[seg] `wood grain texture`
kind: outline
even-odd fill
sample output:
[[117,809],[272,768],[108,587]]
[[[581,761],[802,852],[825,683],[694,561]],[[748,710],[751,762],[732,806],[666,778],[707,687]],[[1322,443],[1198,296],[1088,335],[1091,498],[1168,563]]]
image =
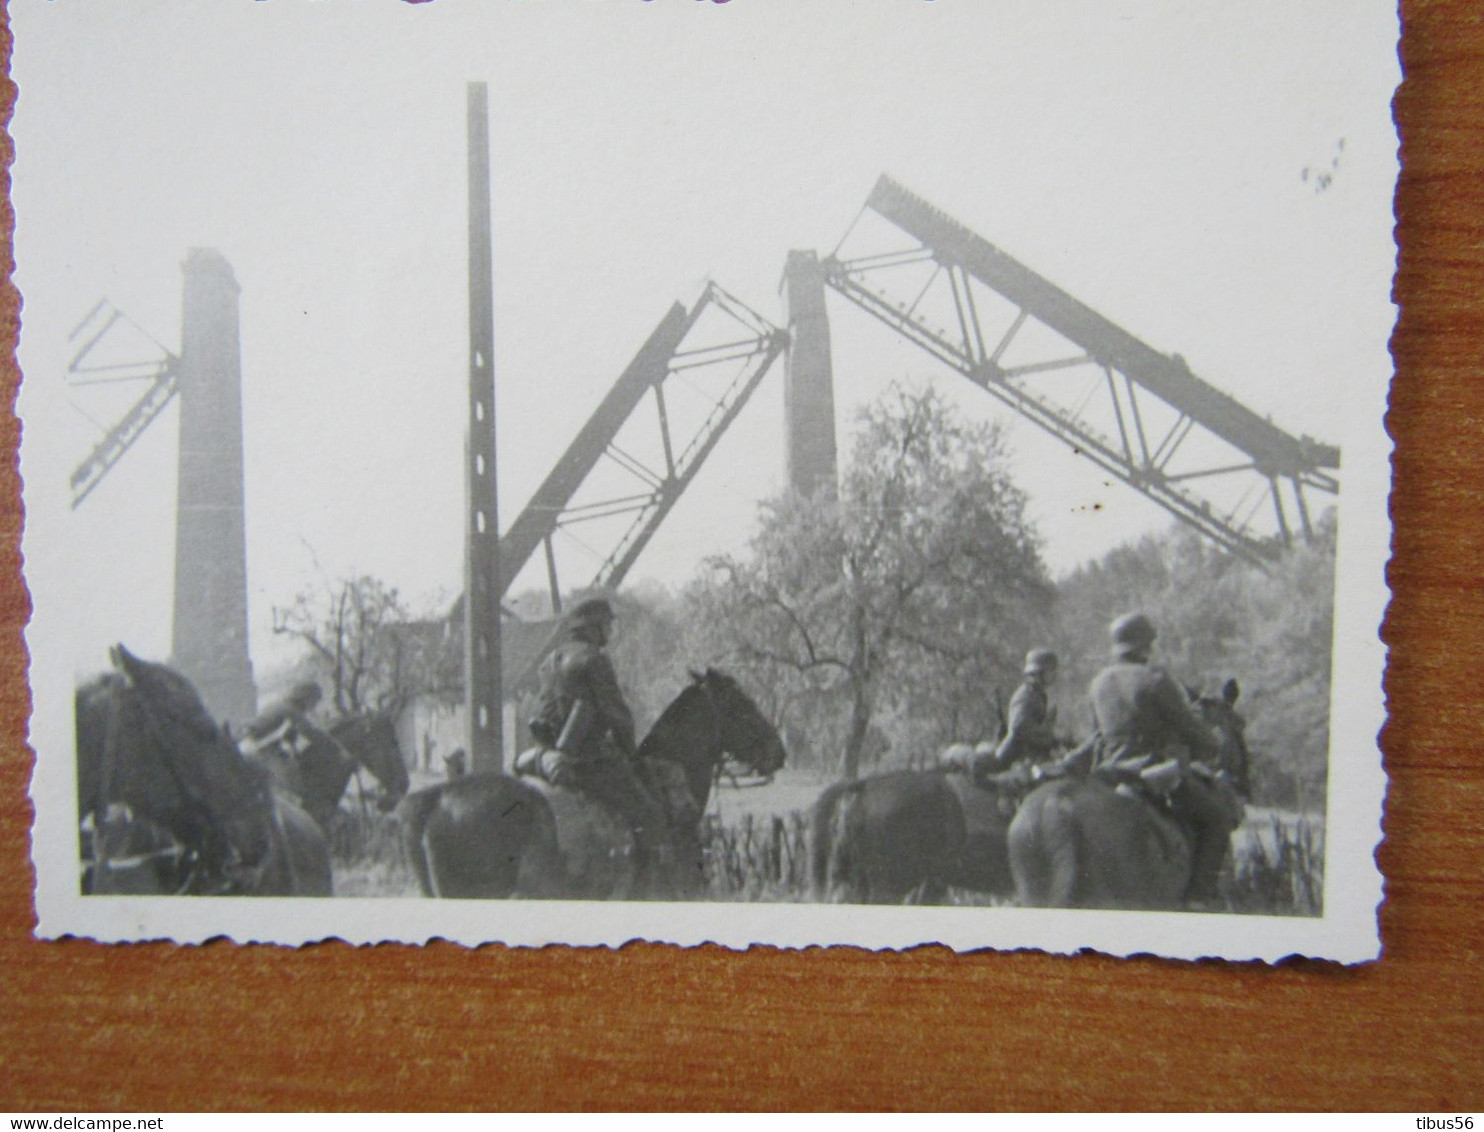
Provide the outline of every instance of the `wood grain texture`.
[[[1392,782],[1382,866],[1389,879],[1382,962],[1354,969],[1301,960],[1270,966],[988,953],[961,957],[933,947],[895,955],[846,950],[724,952],[634,945],[620,950],[373,947],[108,946],[32,941],[24,627],[28,600],[18,572],[19,486],[13,465],[0,470],[0,1032],[0,1108],[46,1111],[228,1108],[759,1107],[1389,1108],[1431,1111],[1479,1108],[1484,1094],[1484,742],[1481,474],[1484,470],[1484,20],[1474,0],[1409,0],[1403,6],[1405,83],[1396,101],[1405,167],[1398,198],[1401,318],[1393,344],[1398,370],[1388,422],[1396,440],[1394,600],[1388,619],[1390,722],[1382,738]],[[17,379],[12,359],[4,366],[0,442],[12,453],[20,430],[9,410]],[[7,358],[13,358],[17,297],[8,290],[3,315]]]

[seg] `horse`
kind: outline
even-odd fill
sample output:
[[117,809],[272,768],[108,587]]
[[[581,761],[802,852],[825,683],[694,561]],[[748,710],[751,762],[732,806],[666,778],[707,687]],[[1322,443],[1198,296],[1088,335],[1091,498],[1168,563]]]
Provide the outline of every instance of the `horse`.
[[[475,773],[409,794],[398,807],[404,852],[425,896],[490,899],[517,897],[628,899],[638,895],[632,832],[600,802],[537,780],[516,778],[497,773]],[[654,895],[673,898],[698,896],[703,881],[699,823],[715,780],[732,760],[761,775],[771,775],[784,763],[785,751],[776,729],[731,676],[712,669],[695,673],[638,746],[636,764],[671,815],[671,874],[654,878]]]
[[392,719],[383,713],[366,713],[339,720],[327,731],[311,728],[304,729],[309,741],[289,767],[275,750],[259,751],[246,756],[264,766],[305,812],[327,833],[349,781],[358,769],[368,770],[383,788],[376,805],[383,812],[390,812],[408,792],[410,783]]
[[929,903],[940,902],[950,886],[1008,898],[1014,889],[1006,852],[1006,834],[1016,799],[1029,779],[1020,773],[1006,772],[982,786],[961,770],[944,767],[890,772],[826,787],[809,812],[811,898],[817,902],[839,900],[850,903],[901,903],[913,898]]
[[[1007,831],[1007,846],[1018,902],[1024,906],[1175,910],[1182,909],[1193,866],[1193,835],[1177,820],[1134,791],[1122,789],[1095,774],[1087,777],[1054,780],[1033,791],[1021,806]],[[1240,771],[1245,785],[1245,745],[1241,738],[1240,719],[1232,709],[1237,695],[1225,693],[1221,698],[1201,697],[1193,703],[1203,720],[1217,732],[1220,740],[1220,766],[1212,768],[1210,780],[1228,811],[1229,831],[1240,823],[1244,802],[1233,783],[1237,770],[1230,762],[1241,755]]]
[[309,816],[273,791],[268,775],[242,757],[230,736],[210,715],[195,688],[182,675],[160,664],[140,660],[121,645],[109,650],[114,669],[79,688],[76,696],[79,821],[91,841],[92,869],[84,876],[84,892],[225,895],[332,895],[329,855],[322,833]]
[[[827,787],[810,811],[811,896],[816,901],[839,900],[850,903],[901,903],[913,898],[928,903],[940,902],[950,886],[1007,899],[1017,892],[1008,849],[1008,834],[1012,819],[1033,785],[1029,767],[1022,764],[977,782],[964,766],[892,772]],[[1218,736],[1220,752],[1215,766],[1243,797],[1247,794],[1248,757],[1243,735],[1245,723],[1234,707],[1241,690],[1235,680],[1227,680],[1219,697],[1191,696],[1193,705]]]

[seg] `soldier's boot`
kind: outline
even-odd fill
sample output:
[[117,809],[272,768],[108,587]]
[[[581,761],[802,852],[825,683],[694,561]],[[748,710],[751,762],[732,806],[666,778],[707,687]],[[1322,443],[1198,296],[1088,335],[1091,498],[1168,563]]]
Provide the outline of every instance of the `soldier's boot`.
[[669,897],[671,890],[666,869],[668,848],[668,823],[664,810],[644,786],[631,766],[615,759],[602,764],[599,776],[603,797],[626,822],[633,833],[636,859],[635,899],[664,899]]

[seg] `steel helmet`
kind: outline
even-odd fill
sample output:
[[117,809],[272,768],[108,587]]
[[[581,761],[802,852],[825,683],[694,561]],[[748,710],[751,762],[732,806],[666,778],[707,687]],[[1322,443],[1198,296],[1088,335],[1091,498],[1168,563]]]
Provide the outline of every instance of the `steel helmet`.
[[1157,637],[1157,631],[1149,618],[1140,611],[1123,615],[1113,621],[1110,627],[1110,635],[1116,650],[1122,651],[1147,649]]
[[571,610],[567,618],[568,624],[573,627],[585,625],[610,625],[616,618],[610,602],[603,598],[590,598],[581,602]]
[[1026,675],[1039,674],[1056,671],[1059,666],[1058,658],[1054,652],[1044,648],[1037,648],[1028,652],[1025,659],[1023,671]]

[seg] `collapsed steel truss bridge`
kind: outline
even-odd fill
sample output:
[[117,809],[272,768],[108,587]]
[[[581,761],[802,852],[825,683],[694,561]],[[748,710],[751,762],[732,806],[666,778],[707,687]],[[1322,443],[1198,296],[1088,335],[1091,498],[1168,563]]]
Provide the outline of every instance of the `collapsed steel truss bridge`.
[[70,476],[73,510],[81,504],[169,404],[179,391],[180,356],[160,346],[158,358],[138,361],[100,362],[93,359],[100,345],[118,329],[128,325],[138,331],[128,316],[106,300],[100,300],[73,330],[68,340],[79,343],[67,365],[67,377],[74,388],[105,384],[144,382],[144,391],[117,422],[108,429]]
[[[846,259],[835,253],[821,264],[828,284],[841,295],[1228,550],[1259,562],[1290,541],[1295,529],[1313,534],[1306,491],[1338,492],[1339,449],[1305,437],[1292,436],[1192,373],[1182,357],[1162,355],[885,175],[870,194],[866,207],[892,224],[898,237],[891,245]],[[1197,485],[1217,479],[1240,481],[1231,505],[1219,508]],[[1272,502],[1277,535],[1257,534],[1252,519],[1265,498]],[[1085,378],[1073,387],[1074,397],[1056,397],[1048,377],[1075,373]],[[1100,428],[1094,399],[1099,389],[1107,432]],[[984,313],[987,299],[994,303],[999,320],[993,325]],[[927,315],[929,309],[945,314],[946,329]]]
[[[608,522],[609,544],[586,588],[617,588],[787,343],[787,335],[713,282],[689,310],[677,303],[665,315],[500,541],[501,575],[506,591],[538,548],[543,549],[553,609],[560,610],[562,589],[553,539],[558,535],[619,518],[618,526]],[[704,413],[689,429],[677,428],[669,391],[681,381],[703,373],[714,390],[707,398]],[[600,487],[597,496],[580,494],[585,485]],[[644,455],[627,438],[643,442],[648,432]]]
[[[621,516],[629,521],[586,549],[600,564],[583,588],[616,588],[766,373],[786,348],[814,370],[790,376],[790,414],[810,399],[806,382],[825,383],[826,416],[831,414],[828,327],[821,302],[793,290],[827,286],[1219,545],[1258,563],[1313,527],[1308,492],[1337,493],[1338,448],[1304,437],[1293,436],[1194,374],[1180,356],[1161,354],[888,177],[881,177],[863,208],[888,223],[865,250],[843,255],[856,226],[811,277],[812,253],[799,253],[807,269],[788,275],[792,313],[818,312],[794,322],[794,339],[712,282],[689,312],[677,304],[665,315],[501,541],[501,576],[507,589],[538,549],[544,550],[552,608],[562,608],[554,539]],[[686,370],[731,366],[734,373],[690,437],[677,436],[667,411],[667,391]],[[813,444],[815,467],[791,467],[794,486],[807,489],[834,474],[833,435],[825,445]],[[659,439],[654,460],[642,460],[622,444],[642,417]],[[697,346],[694,334],[705,316],[721,314],[733,333]],[[833,421],[814,420],[806,427],[833,429]],[[1259,518],[1265,502],[1271,506],[1271,525]],[[807,426],[790,418],[791,432]]]
[[[1314,526],[1307,494],[1338,492],[1339,449],[1307,437],[1295,437],[1195,375],[1181,357],[1158,352],[885,175],[861,210],[886,222],[861,250],[855,224],[834,252],[788,285],[829,288],[1229,551],[1258,562]],[[835,471],[828,327],[822,302],[792,295],[793,337],[713,282],[689,309],[677,303],[667,312],[498,543],[502,599],[539,550],[544,556],[552,609],[560,610],[564,591],[618,587],[775,361],[787,350],[815,372],[790,377],[790,413],[809,399],[803,381],[822,382],[829,440],[809,457],[825,467],[790,468],[795,485],[807,488]],[[181,359],[164,348],[154,360],[115,365],[94,362],[95,349],[128,316],[101,301],[73,333],[79,343],[67,369],[75,384],[142,380],[147,388],[72,473],[73,506],[80,504],[177,394]],[[582,544],[598,567],[564,590],[554,542],[564,536]],[[702,409],[683,425],[674,410],[673,393],[703,386]],[[1274,526],[1264,530],[1256,515],[1269,502]],[[1221,503],[1212,484],[1236,485]]]

